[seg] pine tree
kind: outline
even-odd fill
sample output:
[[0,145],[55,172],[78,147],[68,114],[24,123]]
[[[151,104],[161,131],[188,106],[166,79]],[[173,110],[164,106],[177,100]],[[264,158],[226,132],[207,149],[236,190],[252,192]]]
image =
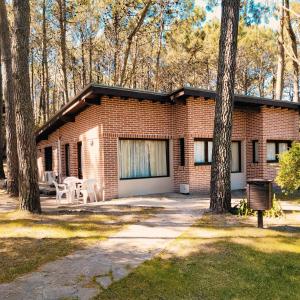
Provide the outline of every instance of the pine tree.
[[220,33],[217,86],[217,93],[215,109],[212,162],[211,169],[211,193],[210,208],[215,212],[221,213],[227,211],[231,208],[231,144],[232,126],[233,110],[234,92],[235,78],[238,28],[240,0],[222,0],[221,35]]
[[37,174],[37,162],[36,147],[34,131],[34,126],[33,109],[30,94],[29,59],[29,45],[30,23],[30,9],[29,0],[13,0],[14,27],[13,34],[13,60],[14,82],[14,96],[16,108],[17,136],[17,145],[20,169],[19,167],[20,197],[20,209],[35,213],[40,213],[41,211],[39,190]]

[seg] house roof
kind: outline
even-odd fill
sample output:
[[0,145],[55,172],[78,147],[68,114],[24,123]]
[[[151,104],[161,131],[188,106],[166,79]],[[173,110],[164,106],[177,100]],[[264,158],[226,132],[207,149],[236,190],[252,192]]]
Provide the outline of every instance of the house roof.
[[[127,99],[150,100],[154,102],[159,102],[163,104],[175,104],[179,102],[184,102],[187,97],[200,97],[206,100],[216,98],[216,92],[197,88],[183,87],[170,93],[160,93],[156,92],[118,87],[108,86],[97,84],[89,84],[69,102],[62,107],[49,121],[36,131],[36,141],[38,142],[44,139],[47,139],[48,135],[50,134],[66,123],[71,122],[75,122],[75,116],[77,115],[91,105],[101,105],[101,96],[116,97],[120,97],[125,100]],[[287,101],[280,101],[264,98],[240,95],[235,95],[234,102],[235,107],[246,108],[244,109],[257,108],[263,106],[276,107],[300,110],[300,104]]]

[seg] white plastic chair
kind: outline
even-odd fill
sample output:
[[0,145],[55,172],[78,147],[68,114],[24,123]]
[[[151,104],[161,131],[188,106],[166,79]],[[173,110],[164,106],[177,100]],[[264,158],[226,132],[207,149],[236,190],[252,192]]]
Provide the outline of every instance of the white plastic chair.
[[53,183],[56,189],[56,204],[61,203],[62,197],[65,193],[67,200],[69,197],[69,191],[66,186],[67,185],[61,184],[59,184],[55,181],[53,181]]
[[52,185],[55,180],[56,179],[53,171],[45,171],[44,174],[44,180],[48,185]]
[[82,183],[82,180],[81,180],[76,177],[68,177],[63,180],[63,182],[66,186],[67,184],[67,187],[69,191],[69,201],[73,203],[75,200],[79,201],[80,191],[79,184]]
[[91,200],[93,197],[93,202],[97,202],[97,198],[96,191],[97,181],[94,179],[86,179],[88,180],[83,180],[82,184],[79,185],[80,189],[80,191],[81,195],[82,193],[84,205],[85,203],[86,205],[88,197],[90,200],[90,202],[92,202]]

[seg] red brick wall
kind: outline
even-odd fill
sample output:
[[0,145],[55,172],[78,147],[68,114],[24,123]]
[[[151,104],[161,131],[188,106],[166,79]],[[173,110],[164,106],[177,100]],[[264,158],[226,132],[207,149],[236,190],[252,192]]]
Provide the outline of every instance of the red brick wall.
[[[192,192],[208,192],[210,183],[210,166],[194,166],[194,138],[213,138],[214,100],[188,98],[185,104],[172,105],[149,101],[140,101],[132,99],[125,100],[103,97],[100,106],[91,106],[77,116],[74,123],[68,123],[49,136],[48,140],[43,141],[38,144],[38,155],[39,175],[43,174],[44,163],[43,158],[43,149],[50,144],[56,152],[58,138],[60,138],[62,147],[62,170],[65,175],[64,154],[64,144],[70,143],[70,160],[71,176],[77,176],[77,142],[82,140],[83,150],[83,177],[88,178],[96,178],[100,186],[104,187],[106,200],[118,196],[118,138],[123,137],[148,138],[164,138],[173,139],[173,160],[174,190],[178,191],[180,183],[188,183]],[[264,177],[273,178],[277,167],[266,163],[266,153],[265,144],[267,139],[287,139],[292,140],[299,139],[299,117],[296,111],[284,109],[262,108],[262,110],[250,112],[235,110],[233,120],[233,139],[244,141],[246,145],[247,159],[246,167],[247,171],[247,177]],[[259,155],[260,161],[257,165],[252,163],[252,140],[259,140]],[[185,166],[180,166],[179,138],[185,137]],[[54,171],[58,171],[57,155],[53,155],[54,161]]]
[[59,168],[58,159],[58,141],[60,138],[61,148],[61,167],[62,175],[65,176],[65,161],[64,144],[70,144],[70,176],[78,176],[77,155],[77,144],[80,140],[82,143],[82,169],[84,178],[93,178],[97,179],[99,183],[102,181],[99,165],[100,165],[100,156],[99,141],[100,137],[99,126],[99,116],[96,107],[92,106],[77,116],[75,122],[67,123],[48,137],[48,140],[41,141],[37,146],[38,156],[39,178],[41,179],[44,169],[44,148],[51,145],[53,149],[53,170],[57,176]]
[[[175,133],[185,137],[185,144],[186,164],[183,168],[179,166],[179,141],[175,140],[174,147],[175,159],[174,164],[175,182],[175,190],[178,191],[180,183],[190,183],[190,192],[208,192],[210,185],[210,165],[195,166],[194,161],[194,138],[213,138],[214,114],[214,108],[215,102],[211,100],[188,98],[185,107],[175,106],[175,114],[176,120],[174,125],[175,129]],[[233,119],[233,139],[238,140],[244,140],[246,135],[246,113],[239,111],[235,111]],[[180,133],[180,127],[182,130]]]
[[273,179],[275,178],[278,168],[278,164],[270,163],[266,163],[266,144],[267,140],[285,140],[289,141],[294,140],[299,140],[299,116],[298,112],[292,110],[275,108],[262,108],[263,132],[263,137],[262,139],[264,160],[263,175],[264,178]]

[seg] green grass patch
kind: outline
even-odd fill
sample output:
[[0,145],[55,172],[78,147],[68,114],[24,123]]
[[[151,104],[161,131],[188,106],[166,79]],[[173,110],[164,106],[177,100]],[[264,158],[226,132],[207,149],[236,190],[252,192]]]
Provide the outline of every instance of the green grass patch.
[[54,211],[39,215],[33,215],[23,212],[17,211],[6,213],[0,213],[0,283],[8,282],[23,274],[36,270],[39,266],[67,255],[78,249],[82,249],[98,242],[108,237],[113,233],[128,225],[151,216],[155,209],[147,208],[137,208],[136,207],[108,207],[96,212],[80,212]]
[[300,214],[296,219],[293,213],[293,219],[269,220],[270,229],[259,229],[255,227],[256,218],[244,218],[228,215],[217,215],[207,214],[200,220],[198,224],[190,229],[171,244],[168,250],[156,258],[143,264],[135,270],[126,278],[111,285],[108,289],[101,292],[97,299],[234,299],[300,299],[300,230],[299,226]]

